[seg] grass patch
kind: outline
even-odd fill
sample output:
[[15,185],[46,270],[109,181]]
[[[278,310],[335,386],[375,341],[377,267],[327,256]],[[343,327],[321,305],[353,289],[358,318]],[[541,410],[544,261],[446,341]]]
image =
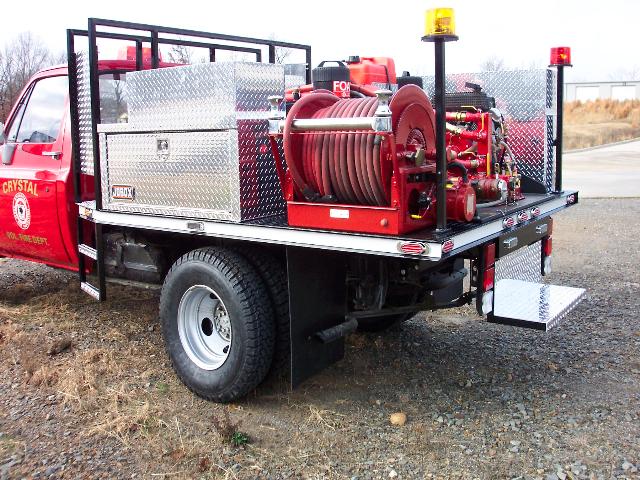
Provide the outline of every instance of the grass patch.
[[564,118],[565,122],[564,137],[564,146],[567,150],[591,147],[640,137],[640,100],[633,100],[621,101],[606,99],[600,99],[593,101],[582,102],[580,101],[566,102],[564,106]]

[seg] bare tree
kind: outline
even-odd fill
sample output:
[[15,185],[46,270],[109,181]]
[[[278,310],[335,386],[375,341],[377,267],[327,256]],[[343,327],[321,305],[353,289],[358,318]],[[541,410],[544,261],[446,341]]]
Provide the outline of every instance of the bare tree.
[[168,55],[169,61],[173,63],[184,64],[191,64],[193,59],[191,50],[187,46],[181,45],[173,45],[169,50]]
[[618,69],[613,72],[610,72],[608,76],[609,80],[616,81],[635,81],[640,80],[640,65],[633,65],[629,67],[622,69]]
[[32,75],[44,68],[63,61],[64,55],[54,55],[44,44],[41,40],[30,32],[24,32],[8,43],[0,52],[0,120],[5,120],[13,104],[17,98],[21,90]]
[[[275,47],[275,64],[285,64],[287,59],[291,56],[293,52],[291,49],[283,47]],[[268,38],[270,40],[277,40],[274,34],[270,34]]]
[[506,66],[504,60],[497,57],[493,56],[484,60],[480,65],[480,71],[501,71],[506,69]]

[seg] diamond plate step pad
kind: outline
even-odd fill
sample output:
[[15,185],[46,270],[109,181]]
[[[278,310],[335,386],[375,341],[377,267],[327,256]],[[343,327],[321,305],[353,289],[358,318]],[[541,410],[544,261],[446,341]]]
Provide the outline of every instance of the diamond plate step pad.
[[551,285],[512,279],[502,279],[496,283],[494,291],[494,312],[488,317],[489,322],[525,327],[547,331],[556,326],[584,297],[586,293],[586,289],[563,286]]

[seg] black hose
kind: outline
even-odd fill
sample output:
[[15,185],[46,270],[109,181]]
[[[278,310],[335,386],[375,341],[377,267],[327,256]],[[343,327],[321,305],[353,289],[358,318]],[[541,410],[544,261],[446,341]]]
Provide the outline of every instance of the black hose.
[[455,167],[459,168],[462,172],[463,181],[468,184],[468,173],[467,168],[461,163],[456,161],[452,161],[448,163],[447,168],[448,169],[451,167]]

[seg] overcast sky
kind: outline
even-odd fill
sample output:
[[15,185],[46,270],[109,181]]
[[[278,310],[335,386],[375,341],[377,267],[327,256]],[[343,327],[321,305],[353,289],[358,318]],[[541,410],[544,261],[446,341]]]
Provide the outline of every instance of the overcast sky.
[[548,63],[549,48],[553,46],[571,46],[574,67],[567,75],[567,80],[580,81],[612,80],[624,73],[640,72],[640,56],[636,49],[640,4],[639,0],[527,0],[453,0],[438,2],[410,0],[354,2],[338,1],[215,1],[148,2],[143,0],[65,1],[59,2],[32,0],[27,3],[5,2],[1,12],[0,44],[4,44],[22,31],[29,30],[38,35],[54,50],[65,50],[65,28],[86,28],[87,17],[108,18],[238,35],[273,38],[312,45],[314,65],[324,59],[345,58],[350,55],[394,57],[398,71],[409,70],[413,73],[428,74],[433,72],[433,46],[420,41],[424,26],[424,10],[436,6],[453,6],[456,11],[458,42],[447,44],[447,67],[449,72],[474,72],[488,57],[499,57],[511,68],[526,68],[532,65],[543,67]]

